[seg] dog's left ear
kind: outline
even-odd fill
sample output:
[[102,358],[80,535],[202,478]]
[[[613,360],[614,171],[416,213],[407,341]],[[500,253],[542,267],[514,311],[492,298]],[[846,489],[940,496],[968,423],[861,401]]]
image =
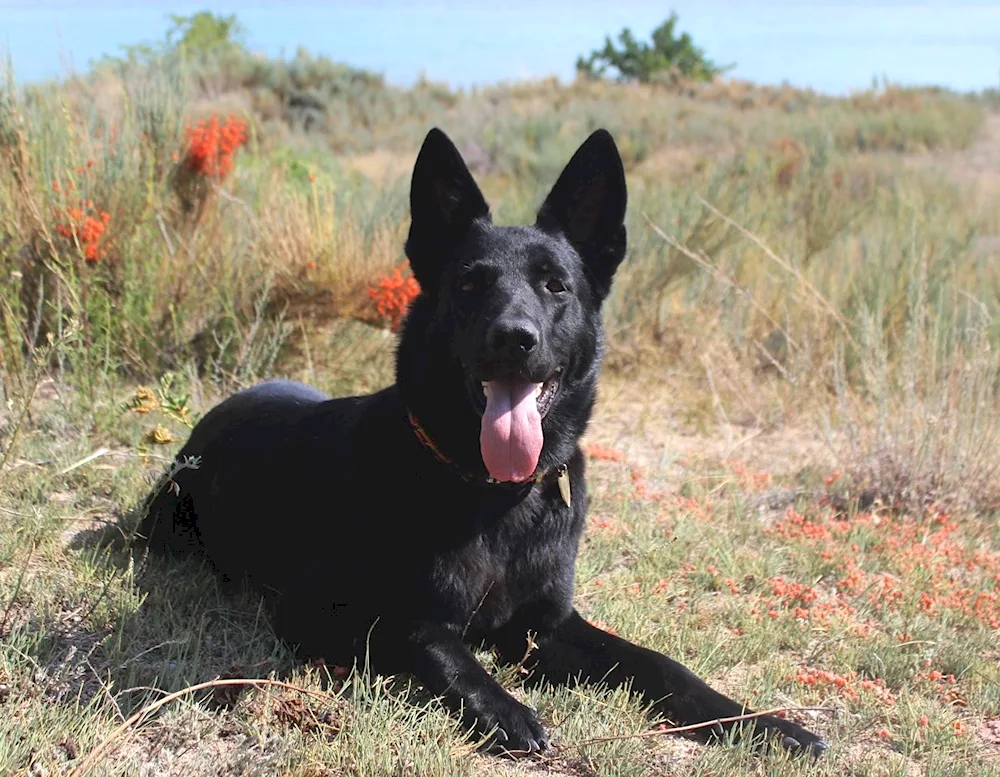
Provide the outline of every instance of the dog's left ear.
[[536,226],[547,231],[562,233],[581,256],[600,299],[607,297],[614,272],[624,257],[626,246],[626,233],[624,222],[627,200],[626,180],[621,158],[613,138],[607,130],[598,129],[581,145],[560,175],[537,215]]

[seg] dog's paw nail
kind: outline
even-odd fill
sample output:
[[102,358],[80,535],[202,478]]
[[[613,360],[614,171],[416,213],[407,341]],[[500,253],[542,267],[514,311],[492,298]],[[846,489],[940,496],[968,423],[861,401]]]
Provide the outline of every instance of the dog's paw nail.
[[720,738],[724,736],[725,732],[724,728],[721,723],[716,722],[713,727],[714,733]]
[[789,736],[785,736],[781,742],[782,746],[788,749],[792,750],[796,750],[801,748],[801,744],[798,740],[794,738]]
[[509,736],[503,728],[497,728],[495,735],[499,741],[505,743],[509,741]]
[[537,741],[533,739],[528,739],[528,749],[530,753],[538,752],[542,749],[540,745]]
[[828,743],[824,740],[821,739],[811,744],[811,749],[812,753],[815,758],[822,756],[829,747]]

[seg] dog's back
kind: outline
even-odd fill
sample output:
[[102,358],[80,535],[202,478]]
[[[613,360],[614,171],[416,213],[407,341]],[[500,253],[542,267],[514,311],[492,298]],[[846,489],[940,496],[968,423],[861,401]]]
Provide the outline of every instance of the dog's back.
[[[186,557],[204,552],[195,512],[195,503],[203,510],[211,492],[213,469],[199,470],[199,461],[207,454],[211,462],[213,451],[225,449],[226,459],[239,458],[251,452],[247,447],[275,445],[278,439],[306,413],[331,397],[317,389],[301,383],[283,380],[274,380],[259,384],[231,396],[215,407],[199,421],[186,444],[175,458],[175,463],[161,479],[141,508],[144,514],[138,529],[138,538],[151,552],[179,557]],[[236,440],[242,440],[244,445],[233,445]]]

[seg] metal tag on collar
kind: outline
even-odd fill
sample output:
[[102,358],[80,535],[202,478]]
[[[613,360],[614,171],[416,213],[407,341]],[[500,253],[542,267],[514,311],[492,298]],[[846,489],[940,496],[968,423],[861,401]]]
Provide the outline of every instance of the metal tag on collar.
[[564,464],[558,468],[558,473],[557,482],[561,498],[567,507],[571,507],[571,484],[567,466]]

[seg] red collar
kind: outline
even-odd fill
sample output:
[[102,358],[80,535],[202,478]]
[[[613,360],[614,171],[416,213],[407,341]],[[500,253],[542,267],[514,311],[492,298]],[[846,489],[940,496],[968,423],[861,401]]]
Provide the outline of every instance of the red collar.
[[[499,481],[489,476],[477,476],[458,467],[453,461],[441,451],[413,413],[407,408],[407,416],[410,427],[420,444],[435,457],[437,461],[450,467],[466,482],[474,482],[488,485],[503,486],[515,488],[522,488],[535,485],[543,480],[550,470],[546,469],[537,470],[531,478],[520,483]],[[565,464],[557,469],[562,473],[565,468]]]

